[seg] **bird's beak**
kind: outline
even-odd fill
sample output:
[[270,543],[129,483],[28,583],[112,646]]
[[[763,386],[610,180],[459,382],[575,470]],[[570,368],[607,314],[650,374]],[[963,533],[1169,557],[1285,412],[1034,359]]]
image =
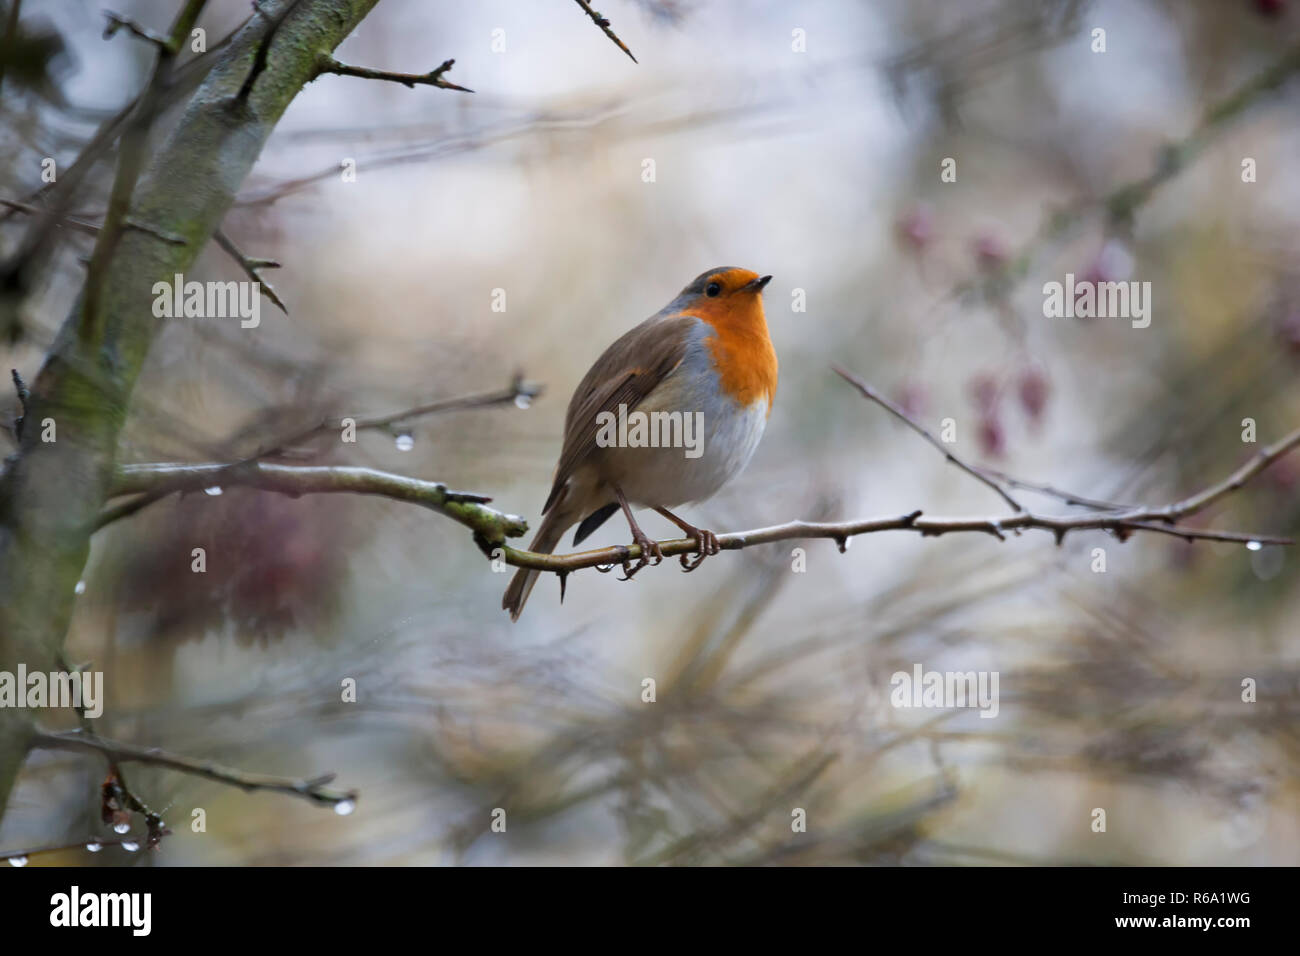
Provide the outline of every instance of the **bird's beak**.
[[757,278],[746,285],[746,289],[755,293],[761,293],[764,288],[772,278],[771,274]]

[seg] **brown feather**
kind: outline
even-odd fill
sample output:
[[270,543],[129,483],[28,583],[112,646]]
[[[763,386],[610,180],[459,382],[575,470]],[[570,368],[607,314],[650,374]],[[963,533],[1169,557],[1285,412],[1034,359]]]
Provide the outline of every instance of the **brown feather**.
[[558,499],[562,489],[575,470],[597,451],[598,415],[605,411],[617,414],[619,404],[626,404],[629,412],[642,402],[683,360],[690,330],[700,320],[690,315],[675,315],[667,317],[654,316],[627,332],[613,343],[595,362],[574,393],[566,413],[565,437],[553,485],[543,510],[546,515]]

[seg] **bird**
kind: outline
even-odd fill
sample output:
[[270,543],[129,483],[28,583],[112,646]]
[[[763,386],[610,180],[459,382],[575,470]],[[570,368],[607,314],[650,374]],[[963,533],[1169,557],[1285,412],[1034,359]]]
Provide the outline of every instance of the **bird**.
[[[680,518],[669,509],[708,499],[745,468],[761,440],[776,392],[779,365],[764,315],[763,291],[772,277],[736,267],[718,267],[701,273],[657,313],[619,337],[598,358],[576,388],[567,408],[561,453],[531,551],[552,554],[570,527],[577,526],[572,545],[580,544],[621,508],[640,553],[636,566],[624,561],[624,574],[629,578],[651,561],[662,562],[662,550],[638,525],[632,507],[651,508],[696,541],[696,555],[680,557],[687,572],[720,549],[716,534]],[[541,572],[523,567],[512,578],[501,605],[516,622]],[[651,423],[651,438],[670,432],[683,440],[696,439],[698,447],[646,446],[643,426],[639,442],[634,420],[638,412]]]

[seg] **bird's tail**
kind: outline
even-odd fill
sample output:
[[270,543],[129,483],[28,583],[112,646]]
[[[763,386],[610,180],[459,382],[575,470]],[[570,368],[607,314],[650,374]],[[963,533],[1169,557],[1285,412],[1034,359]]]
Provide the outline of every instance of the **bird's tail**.
[[[554,551],[572,521],[567,513],[557,502],[557,506],[553,508],[544,518],[537,534],[530,545],[529,550],[548,554]],[[517,621],[540,573],[536,570],[521,568],[512,579],[503,597],[502,607],[510,612],[512,621]]]

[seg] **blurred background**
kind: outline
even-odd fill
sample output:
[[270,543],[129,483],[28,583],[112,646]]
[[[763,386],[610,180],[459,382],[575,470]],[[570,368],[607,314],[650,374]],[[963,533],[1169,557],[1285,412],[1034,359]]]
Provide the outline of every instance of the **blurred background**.
[[[551,479],[570,391],[603,348],[707,268],[729,264],[775,275],[765,299],[782,375],[766,437],[744,475],[686,517],[722,533],[804,518],[1003,514],[1006,505],[830,372],[832,361],[851,369],[935,430],[951,417],[959,454],[1026,479],[1106,500],[1161,505],[1221,480],[1261,446],[1242,443],[1242,419],[1254,419],[1262,445],[1300,424],[1300,80],[1249,86],[1300,44],[1300,5],[1283,0],[751,2],[603,0],[601,11],[638,59],[635,65],[568,0],[385,0],[335,55],[347,64],[421,73],[454,56],[451,79],[474,94],[325,75],[292,104],[223,228],[243,252],[283,263],[267,275],[289,315],[264,300],[257,330],[231,320],[167,321],[137,388],[120,461],[230,461],[329,417],[382,415],[436,400],[507,388],[516,372],[545,388],[535,399],[437,414],[306,449],[314,462],[366,465],[480,492],[535,525]],[[671,560],[626,582],[591,571],[541,582],[518,625],[499,609],[505,584],[459,525],[405,504],[339,495],[299,499],[236,489],[164,500],[96,534],[67,649],[106,675],[101,735],[261,772],[308,776],[329,770],[361,794],[352,815],[136,766],[130,783],[176,830],[156,851],[46,854],[32,864],[1293,864],[1300,860],[1300,558],[1286,548],[1079,533],[1058,548],[1050,536],[869,534],[841,554],[832,541],[784,542],[720,555],[684,578]],[[22,202],[39,188],[42,157],[67,167],[100,123],[130,101],[147,77],[152,51],[123,34],[105,42],[100,11],[73,0],[23,3],[19,50],[0,93],[0,197]],[[99,832],[100,759],[35,752],[0,828],[0,848],[73,842]],[[94,236],[67,230],[23,286],[2,361],[32,378],[79,289]],[[1265,534],[1300,533],[1300,459],[1292,455],[1193,523]],[[1043,317],[1043,284],[1066,276],[1151,282],[1152,324]],[[890,707],[890,675],[923,668],[1000,673],[999,716]],[[246,1],[211,0],[201,22],[213,44],[249,15]],[[110,165],[102,163],[73,206],[87,222],[103,216]],[[113,9],[163,31],[177,4],[123,0]],[[189,279],[241,279],[238,267],[214,243]],[[0,209],[0,252],[18,248],[28,217]],[[1046,513],[1072,513],[1066,503],[1025,491],[1023,501]],[[627,528],[612,520],[590,545],[624,543]],[[207,549],[207,574],[190,573],[191,548]],[[678,533],[650,514],[645,529],[664,539]],[[1258,702],[1242,702],[1242,679],[1258,681]],[[506,809],[507,832],[491,832],[493,808]],[[193,808],[206,810],[206,833],[189,828]]]

